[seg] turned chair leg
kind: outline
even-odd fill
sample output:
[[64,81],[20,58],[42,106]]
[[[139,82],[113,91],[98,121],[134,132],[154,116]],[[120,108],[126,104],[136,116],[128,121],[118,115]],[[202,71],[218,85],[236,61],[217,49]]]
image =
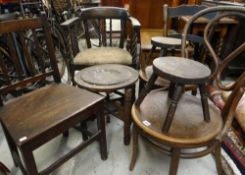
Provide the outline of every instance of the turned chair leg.
[[174,89],[170,89],[169,92],[172,93],[168,96],[170,96],[170,101],[171,99],[170,103],[166,118],[165,118],[162,129],[162,132],[167,133],[169,130],[171,126],[171,124],[173,120],[174,115],[177,107],[178,102],[182,94],[184,86],[182,85],[174,84],[176,85],[172,85],[170,86]]
[[97,114],[99,115],[97,119],[97,123],[98,129],[99,130],[102,132],[100,133],[101,137],[99,139],[100,148],[101,158],[102,160],[106,160],[108,156],[106,137],[106,121],[104,113],[100,113],[102,114]]
[[172,154],[171,159],[170,170],[169,175],[176,175],[177,173],[179,163],[180,155],[180,149],[178,148],[172,148]]
[[129,169],[131,171],[133,170],[137,159],[138,153],[138,134],[136,128],[136,127],[137,126],[133,125],[133,134],[132,132],[133,138],[133,143],[132,148],[133,146],[132,152],[132,156]]
[[206,91],[205,88],[205,84],[203,84],[199,86],[201,98],[202,105],[204,118],[206,122],[210,122],[210,118],[209,109],[208,101],[207,97],[208,99],[207,95],[208,96]]
[[216,165],[218,175],[223,175],[222,167],[221,160],[221,143],[218,143],[215,148],[214,151],[214,153]]
[[124,114],[123,118],[124,116],[123,122],[124,120],[124,143],[125,145],[129,145],[130,141],[130,137],[131,135],[130,131],[131,121],[132,123],[131,116],[131,108],[133,101],[131,100],[135,99],[131,96],[133,96],[135,92],[134,90],[135,86],[131,87],[133,88],[127,88],[125,89],[124,102]]
[[149,80],[140,93],[139,97],[138,98],[135,102],[135,105],[138,106],[139,106],[147,94],[153,89],[154,85],[155,82],[158,76],[156,75],[158,74],[153,73],[150,78]]

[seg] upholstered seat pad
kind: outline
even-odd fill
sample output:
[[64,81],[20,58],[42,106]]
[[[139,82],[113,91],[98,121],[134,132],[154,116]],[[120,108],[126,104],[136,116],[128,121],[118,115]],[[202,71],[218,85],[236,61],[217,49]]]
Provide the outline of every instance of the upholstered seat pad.
[[143,130],[149,135],[153,135],[160,140],[170,142],[174,144],[181,144],[186,146],[195,144],[197,145],[205,142],[215,138],[221,130],[223,126],[223,121],[221,117],[220,112],[213,104],[209,103],[209,108],[211,121],[205,123],[202,110],[201,100],[195,96],[190,95],[186,93],[183,94],[179,102],[169,131],[167,134],[163,134],[161,130],[165,117],[166,117],[169,105],[168,92],[161,89],[157,89],[150,92],[145,98],[139,108],[133,105],[132,112],[132,116],[135,123]]
[[101,47],[97,48],[94,48],[83,50],[76,55],[73,62],[74,62],[74,64],[83,65],[87,65],[106,64],[111,64],[109,63],[118,64],[123,64],[128,65],[132,64],[132,57],[129,52],[123,49],[114,47]]

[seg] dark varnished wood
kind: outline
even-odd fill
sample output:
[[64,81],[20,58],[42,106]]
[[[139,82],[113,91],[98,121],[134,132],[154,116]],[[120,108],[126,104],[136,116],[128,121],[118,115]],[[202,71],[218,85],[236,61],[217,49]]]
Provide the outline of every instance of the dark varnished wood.
[[136,82],[138,78],[138,72],[130,67],[122,65],[112,64],[104,64],[102,65],[98,65],[85,68],[78,72],[76,76],[75,75],[75,80],[79,87],[80,86],[89,89],[93,91],[110,92],[130,86]]
[[[1,85],[0,90],[1,103],[0,112],[1,113],[0,120],[15,165],[20,167],[23,174],[32,175],[45,175],[49,174],[83,149],[95,140],[99,141],[101,157],[104,161],[107,157],[107,150],[104,111],[104,97],[95,93],[84,90],[68,85],[60,84],[60,76],[58,70],[48,23],[45,16],[43,14],[40,18],[19,20],[15,20],[4,22],[0,22],[0,26],[5,26],[0,28],[0,35],[8,33],[8,45],[13,52],[13,66],[15,68],[17,76],[13,78],[5,64],[0,61],[0,69],[5,74],[3,81],[5,84]],[[96,116],[98,123],[98,130],[86,140],[78,145],[47,167],[39,172],[33,155],[33,151],[57,136],[64,133],[64,136],[68,136],[68,129],[91,117]],[[38,58],[34,58],[33,52],[35,51],[35,47],[31,48],[27,41],[25,34],[30,28],[33,33],[33,43],[39,51],[41,51],[39,40],[35,32],[41,29],[45,32],[42,41],[45,46],[49,60],[42,60],[41,54],[37,54]],[[7,101],[2,101],[3,97],[9,93],[16,94],[20,96]],[[25,61],[27,68],[23,70],[20,66],[20,60]],[[22,58],[16,51],[21,48],[22,53]],[[48,61],[49,66],[44,67],[44,61]],[[30,86],[35,90],[29,90]],[[19,151],[21,154],[22,159],[20,158]],[[13,34],[10,32],[16,32]]]
[[[71,60],[71,74],[73,82],[79,86],[95,92],[106,92],[108,97],[106,102],[111,105],[110,93],[117,93],[121,97],[116,100],[123,104],[122,106],[117,105],[117,108],[120,115],[115,115],[124,121],[124,132],[125,136],[124,143],[129,145],[130,137],[130,114],[129,110],[134,99],[135,85],[134,85],[138,78],[138,73],[134,70],[130,68],[138,68],[140,52],[140,24],[137,19],[130,16],[127,10],[123,8],[103,6],[103,7],[86,8],[81,10],[80,20],[84,24],[85,38],[87,48],[84,50],[73,49],[73,53],[74,59]],[[84,53],[83,59],[87,57],[86,53],[91,52],[89,51],[96,53],[95,50],[99,51],[105,55],[103,56],[99,54],[90,56],[87,60],[81,63],[75,61],[77,54]],[[70,34],[74,35],[75,31],[70,30],[75,28],[75,21],[71,21],[70,23],[63,24]],[[90,74],[90,68],[86,69],[86,67],[98,65],[98,70],[102,71],[95,74]],[[114,67],[119,67],[118,69],[111,67],[111,70],[107,70],[108,65],[103,66],[103,64],[118,64],[126,65],[131,67],[123,67],[124,66],[117,65]],[[91,21],[95,31],[97,32],[95,37],[91,31]],[[124,89],[126,93],[119,93],[118,89]],[[114,21],[116,20],[118,27],[115,29]],[[80,71],[77,75],[73,74],[75,70]],[[79,42],[75,41],[77,46]],[[105,56],[108,52],[109,56]],[[93,73],[94,68],[91,67]],[[118,52],[113,52],[114,49]]]
[[[130,130],[131,120],[130,109],[134,100],[135,88],[135,83],[138,79],[138,72],[132,68],[127,66],[114,64],[106,64],[102,65],[98,65],[85,68],[78,72],[75,76],[75,82],[79,87],[88,89],[95,92],[105,92],[108,94],[116,91],[120,89],[124,89],[124,93],[122,101],[123,106],[117,103],[113,103],[116,107],[118,112],[115,116],[124,122],[124,142],[127,146],[130,141]],[[111,104],[112,102],[108,97],[107,103]]]
[[173,82],[185,84],[190,84],[194,83],[196,84],[203,83],[207,81],[211,73],[210,69],[206,66],[201,63],[198,62],[190,59],[178,57],[159,57],[153,61],[153,71],[157,73],[159,76],[164,77],[169,80]]

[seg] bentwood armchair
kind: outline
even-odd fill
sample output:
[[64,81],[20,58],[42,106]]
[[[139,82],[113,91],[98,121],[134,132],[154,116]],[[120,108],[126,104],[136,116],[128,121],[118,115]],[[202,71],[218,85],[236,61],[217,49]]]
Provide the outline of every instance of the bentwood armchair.
[[[218,89],[232,91],[221,112],[213,103],[208,103],[208,108],[210,116],[209,120],[206,120],[202,112],[203,105],[198,97],[190,95],[191,94],[182,93],[178,100],[178,104],[175,102],[176,110],[171,123],[167,131],[163,129],[166,120],[170,102],[175,98],[171,91],[167,92],[161,89],[149,91],[144,96],[140,95],[131,109],[134,126],[133,131],[133,150],[130,168],[132,170],[136,162],[138,150],[138,135],[140,135],[154,147],[161,150],[172,157],[171,158],[169,173],[171,175],[176,175],[178,170],[178,166],[180,158],[195,158],[203,156],[213,152],[214,154],[218,174],[222,175],[221,154],[221,144],[232,122],[236,108],[245,91],[245,73],[243,72],[235,81],[231,86],[224,86],[220,78],[224,71],[225,67],[241,53],[245,51],[245,44],[243,43],[225,58],[220,65],[218,65],[219,59],[217,52],[210,43],[210,34],[219,24],[219,20],[228,16],[236,17],[236,16],[244,18],[245,16],[245,8],[222,6],[205,9],[194,15],[187,25],[189,25],[200,16],[211,13],[222,12],[208,23],[204,32],[204,38],[207,49],[213,60],[212,73],[209,77],[209,83],[217,83]],[[186,30],[189,26],[186,26],[183,35],[184,41],[186,36]],[[150,85],[149,81],[144,89],[148,89]],[[181,79],[177,76],[172,76],[173,79]],[[180,73],[183,68],[179,67],[178,73]],[[171,66],[165,68],[171,70]],[[182,44],[182,53],[184,47]],[[155,69],[156,72],[161,70]],[[186,58],[178,58],[182,60]],[[186,70],[191,72],[192,70]],[[162,59],[167,59],[166,57]]]

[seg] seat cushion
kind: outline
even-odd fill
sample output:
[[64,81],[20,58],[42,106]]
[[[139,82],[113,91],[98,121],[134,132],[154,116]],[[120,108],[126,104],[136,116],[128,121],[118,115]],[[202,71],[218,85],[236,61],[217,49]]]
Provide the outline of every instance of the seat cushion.
[[100,47],[98,48],[93,48],[84,50],[78,53],[75,57],[73,63],[74,61],[74,64],[83,65],[87,65],[106,64],[118,64],[131,65],[132,63],[132,57],[129,52],[123,49],[118,48],[114,47]]

